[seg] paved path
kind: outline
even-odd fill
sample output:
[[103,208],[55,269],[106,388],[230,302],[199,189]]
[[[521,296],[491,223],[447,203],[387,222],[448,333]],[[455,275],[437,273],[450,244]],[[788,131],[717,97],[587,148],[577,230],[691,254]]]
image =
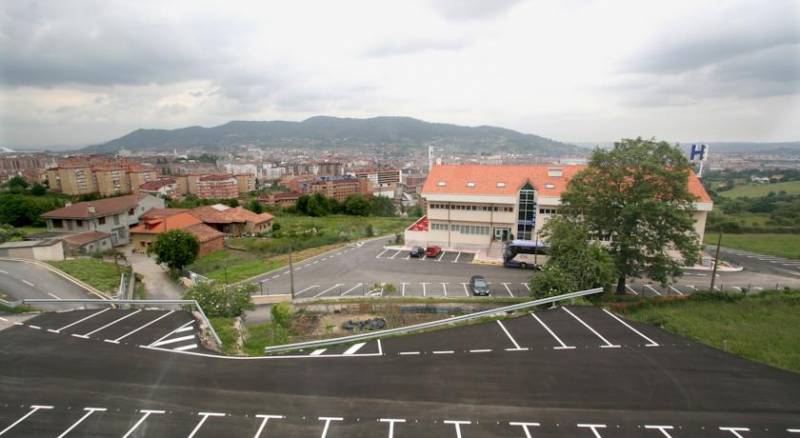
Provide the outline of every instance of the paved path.
[[126,257],[132,265],[135,272],[142,275],[144,284],[147,291],[147,299],[161,300],[180,299],[184,291],[167,275],[167,269],[155,263],[154,259],[145,255],[136,253],[138,254],[130,254]]

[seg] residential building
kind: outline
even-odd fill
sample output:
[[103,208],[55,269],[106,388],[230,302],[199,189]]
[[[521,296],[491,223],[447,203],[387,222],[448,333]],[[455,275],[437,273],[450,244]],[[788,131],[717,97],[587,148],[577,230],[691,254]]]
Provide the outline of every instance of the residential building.
[[95,193],[97,192],[92,171],[92,167],[88,164],[83,165],[78,164],[74,165],[64,165],[54,168],[47,169],[46,174],[49,186],[52,191],[59,192],[69,195],[81,195]]
[[129,242],[128,227],[138,223],[140,218],[144,213],[152,208],[164,208],[164,200],[147,194],[139,194],[137,195],[128,195],[85,202],[70,204],[62,208],[47,212],[41,215],[46,221],[48,231],[71,233],[78,233],[90,231],[100,231],[110,233],[113,246],[123,245]]
[[51,190],[70,195],[80,195],[96,193],[102,196],[115,196],[124,194],[137,193],[140,185],[157,178],[157,173],[154,167],[150,165],[143,165],[134,162],[120,161],[99,162],[91,159],[68,159],[58,165],[46,170],[46,176]]
[[191,191],[192,183],[192,179],[190,175],[189,193],[195,194],[198,198],[205,199],[229,199],[238,198],[239,192],[239,184],[236,178],[230,175],[204,175],[197,177],[196,183],[196,192]]
[[294,206],[301,195],[299,192],[272,192],[270,193],[266,193],[259,196],[258,200],[262,205],[273,206],[277,206],[283,208]]
[[64,250],[62,241],[59,239],[44,239],[40,240],[35,240],[13,241],[0,244],[0,257],[10,257],[36,260],[57,261],[64,259]]
[[306,193],[309,191],[309,184],[318,179],[312,175],[301,175],[299,176],[293,176],[285,177],[278,182],[282,186],[286,187],[293,192]]
[[241,173],[233,175],[236,180],[237,184],[238,194],[245,194],[256,190],[256,184],[255,182],[256,178],[254,173]]
[[211,252],[224,249],[224,234],[204,224],[196,217],[180,209],[165,209],[152,209],[142,216],[142,222],[130,229],[134,252],[147,253],[159,234],[173,230],[183,230],[195,236],[200,244],[199,256],[203,256]]
[[81,233],[67,236],[62,239],[65,245],[64,251],[69,255],[84,255],[105,252],[113,247],[112,234],[100,231],[88,231]]
[[[536,240],[542,227],[551,216],[558,214],[561,204],[561,195],[570,179],[586,166],[520,165],[435,165],[425,183],[421,194],[427,209],[427,215],[406,230],[405,238],[408,245],[439,245],[447,248],[480,250],[489,248],[492,242],[516,239]],[[697,198],[694,215],[695,230],[702,242],[707,214],[714,207],[711,199],[697,176],[693,172],[689,178],[689,189]]]
[[42,154],[2,154],[0,157],[0,183],[4,183],[9,179],[15,176],[21,176],[31,183],[39,182],[44,171],[54,162],[54,158],[50,156]]
[[175,178],[164,178],[155,180],[144,183],[139,186],[139,192],[145,193],[164,198],[167,197],[172,197],[176,192],[177,185]]
[[241,207],[234,208],[220,204],[198,207],[190,210],[189,213],[196,217],[205,224],[227,235],[238,236],[249,233],[254,234],[271,230],[273,216],[267,213],[256,214]]
[[334,198],[338,201],[342,202],[352,195],[357,194],[361,194],[368,197],[372,194],[370,181],[362,178],[344,177],[321,177],[321,178],[309,184],[309,193],[320,193],[328,197]]

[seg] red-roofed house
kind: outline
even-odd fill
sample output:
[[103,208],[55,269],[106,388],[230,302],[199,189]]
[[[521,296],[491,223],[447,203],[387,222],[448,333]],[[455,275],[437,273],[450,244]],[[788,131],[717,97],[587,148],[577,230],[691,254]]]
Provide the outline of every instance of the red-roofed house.
[[130,229],[130,233],[134,251],[139,252],[146,252],[159,234],[176,229],[184,230],[194,235],[200,243],[200,251],[198,255],[202,256],[214,251],[224,248],[224,234],[204,224],[194,216],[186,212],[178,212],[170,211],[178,209],[155,209],[143,215],[140,224]]
[[[504,241],[513,239],[534,240],[548,218],[558,212],[561,204],[560,194],[566,189],[568,181],[586,167],[577,165],[436,165],[432,169],[420,193],[427,207],[427,216],[407,229],[405,233],[406,243],[410,245],[439,245],[447,248],[464,249],[487,249],[493,241]],[[695,230],[702,240],[707,215],[714,204],[696,175],[692,173],[689,178],[689,190],[697,197],[695,215]]]
[[228,235],[239,236],[246,233],[257,233],[271,230],[273,216],[268,213],[257,214],[240,207],[233,208],[222,204],[216,204],[208,206],[198,207],[190,210],[189,213],[196,217],[205,224],[210,226],[219,231]]

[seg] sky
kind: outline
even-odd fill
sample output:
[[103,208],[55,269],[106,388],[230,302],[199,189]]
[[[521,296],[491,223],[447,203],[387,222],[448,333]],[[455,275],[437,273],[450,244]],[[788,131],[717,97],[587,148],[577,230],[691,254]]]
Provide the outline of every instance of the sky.
[[233,120],[301,120],[316,115],[359,117],[402,115],[435,122],[500,126],[568,142],[604,142],[626,137],[653,137],[669,141],[800,141],[800,0],[712,0],[628,1],[554,0],[252,1],[130,1],[14,0],[0,3],[0,147],[80,146],[108,141],[138,128],[176,128],[195,125],[214,126]]

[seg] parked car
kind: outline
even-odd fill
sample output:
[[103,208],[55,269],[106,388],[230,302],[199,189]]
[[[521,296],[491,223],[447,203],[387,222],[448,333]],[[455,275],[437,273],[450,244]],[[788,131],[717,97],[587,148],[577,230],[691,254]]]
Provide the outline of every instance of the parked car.
[[413,246],[410,252],[410,257],[419,258],[424,256],[425,254],[425,250],[424,248],[419,246],[415,246],[414,248]]
[[426,250],[425,255],[429,258],[434,258],[440,255],[442,251],[441,247],[433,245],[434,246],[429,246]]
[[479,275],[475,275],[470,278],[469,286],[471,291],[473,295],[480,296],[490,296],[489,284],[483,276]]

